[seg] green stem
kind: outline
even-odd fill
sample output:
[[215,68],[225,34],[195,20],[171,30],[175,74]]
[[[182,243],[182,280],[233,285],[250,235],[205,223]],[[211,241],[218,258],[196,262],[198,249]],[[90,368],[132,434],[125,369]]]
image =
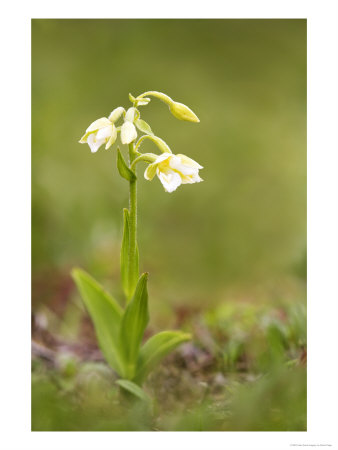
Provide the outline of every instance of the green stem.
[[157,91],[148,91],[138,96],[137,99],[140,99],[146,96],[153,96],[160,99],[161,100],[168,105],[171,105],[173,102],[173,100],[167,95]]
[[[131,287],[130,292],[130,299],[134,292],[137,282],[139,274],[138,271],[137,239],[137,180],[135,179],[129,182],[129,214],[130,212],[129,221],[129,282]],[[133,143],[129,143],[129,168],[138,155],[135,151]]]
[[138,150],[141,144],[145,139],[149,139],[153,142],[155,143],[162,153],[172,153],[168,145],[160,138],[156,136],[150,135],[143,135],[143,136],[139,138],[138,142],[136,144],[135,148],[135,152],[138,152]]
[[135,167],[138,162],[142,161],[150,163],[156,162],[155,161],[158,155],[157,154],[149,153],[144,153],[146,154],[142,154],[136,158],[130,166],[131,171],[135,171]]

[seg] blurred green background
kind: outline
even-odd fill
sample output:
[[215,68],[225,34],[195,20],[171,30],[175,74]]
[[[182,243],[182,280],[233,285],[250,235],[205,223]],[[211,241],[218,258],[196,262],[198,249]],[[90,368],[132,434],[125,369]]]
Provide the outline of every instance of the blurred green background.
[[[200,124],[178,121],[169,112],[167,106],[154,98],[147,107],[140,107],[142,118],[150,124],[155,134],[166,141],[174,153],[183,153],[205,166],[201,173],[204,183],[183,186],[171,194],[166,193],[157,178],[150,182],[142,178],[145,167],[138,166],[139,240],[141,270],[150,272],[149,282],[151,330],[177,325],[192,329],[197,343],[203,349],[208,347],[198,330],[208,330],[217,344],[208,352],[215,355],[217,371],[241,370],[245,358],[247,372],[261,373],[275,365],[275,355],[292,362],[302,357],[306,340],[305,291],[306,287],[306,20],[166,20],[114,20],[33,19],[32,24],[32,239],[33,311],[39,326],[60,337],[86,342],[86,332],[74,327],[83,311],[69,274],[72,267],[81,265],[119,299],[123,298],[120,282],[119,256],[122,233],[122,208],[128,206],[128,184],[117,173],[115,148],[91,154],[89,146],[77,143],[91,122],[110,113],[117,106],[129,107],[128,92],[137,95],[148,90],[158,90],[189,106],[200,118]],[[263,380],[251,397],[252,410],[269,394],[285,415],[279,423],[275,416],[253,423],[226,425],[227,429],[303,429],[298,414],[291,425],[287,423],[289,414],[282,398],[270,394],[296,379],[295,391],[288,398],[305,415],[305,374],[285,374],[283,369],[270,381]],[[43,390],[35,393],[38,417],[43,409],[42,399],[46,398]],[[40,423],[36,429],[60,428],[65,415],[53,425]],[[197,311],[200,315],[195,324],[185,324],[186,317]],[[142,150],[156,152],[152,142],[146,142]],[[195,429],[193,425],[176,425],[175,429]],[[72,429],[87,429],[82,423]],[[165,419],[162,429],[170,429]]]

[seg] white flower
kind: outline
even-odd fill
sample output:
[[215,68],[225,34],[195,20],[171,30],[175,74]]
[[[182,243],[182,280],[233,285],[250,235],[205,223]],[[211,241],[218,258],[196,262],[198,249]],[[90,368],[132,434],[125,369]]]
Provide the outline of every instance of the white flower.
[[93,122],[87,129],[85,135],[81,138],[80,143],[88,143],[92,153],[97,151],[101,145],[106,144],[105,148],[108,149],[115,141],[117,137],[117,131],[115,125],[107,118],[103,117]]
[[134,107],[132,107],[127,110],[124,120],[124,122],[121,128],[121,140],[122,144],[129,144],[134,141],[137,137],[137,133],[136,128],[134,124],[135,116],[136,111]]
[[182,154],[174,155],[170,153],[163,153],[157,157],[155,161],[147,167],[144,175],[147,180],[152,180],[156,173],[166,192],[173,192],[182,184],[190,184],[202,181],[198,173],[199,169],[204,168],[193,160]]

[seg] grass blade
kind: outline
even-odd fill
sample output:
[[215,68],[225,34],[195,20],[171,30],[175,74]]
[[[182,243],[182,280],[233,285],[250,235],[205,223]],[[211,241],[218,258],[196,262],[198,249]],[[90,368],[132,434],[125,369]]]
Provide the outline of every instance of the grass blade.
[[141,387],[129,380],[124,379],[120,379],[116,381],[116,383],[128,392],[133,394],[134,396],[143,401],[146,403],[151,404],[151,399]]

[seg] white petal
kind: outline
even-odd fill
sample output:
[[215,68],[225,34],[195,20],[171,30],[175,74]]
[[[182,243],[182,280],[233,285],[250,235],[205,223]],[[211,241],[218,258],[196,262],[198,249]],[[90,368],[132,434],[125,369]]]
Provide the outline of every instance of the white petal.
[[108,117],[110,121],[114,123],[115,122],[119,119],[125,110],[123,107],[117,107],[119,108],[115,108]]
[[165,190],[170,193],[176,190],[178,186],[180,186],[182,182],[181,178],[178,173],[173,171],[169,169],[165,173],[160,171],[161,170],[157,169],[157,174]]
[[95,121],[87,128],[86,132],[92,132],[100,129],[109,125],[111,125],[110,121],[106,118],[104,117]]
[[191,184],[203,181],[203,179],[197,174],[195,174],[191,176],[183,176],[182,179],[182,184]]
[[182,163],[180,158],[176,156],[172,158],[171,157],[170,164],[169,162],[170,167],[174,169],[184,175],[192,175],[198,173],[198,169],[194,167]]
[[121,140],[122,144],[128,144],[135,140],[137,136],[137,132],[135,127],[132,122],[127,121],[122,125],[121,130]]
[[109,149],[115,142],[117,137],[117,130],[114,124],[112,126],[112,133],[105,147],[105,149]]
[[111,123],[110,125],[100,129],[96,134],[96,139],[101,140],[99,139],[104,139],[108,138],[112,135],[113,131],[113,128]]
[[87,142],[90,147],[92,153],[94,153],[98,150],[101,145],[105,143],[105,139],[103,139],[97,140],[95,134],[93,133],[94,134],[90,134],[87,139]]
[[201,169],[204,167],[202,166],[192,159],[182,154],[178,154],[175,156],[179,157],[182,163],[182,164],[186,165],[200,169]]

